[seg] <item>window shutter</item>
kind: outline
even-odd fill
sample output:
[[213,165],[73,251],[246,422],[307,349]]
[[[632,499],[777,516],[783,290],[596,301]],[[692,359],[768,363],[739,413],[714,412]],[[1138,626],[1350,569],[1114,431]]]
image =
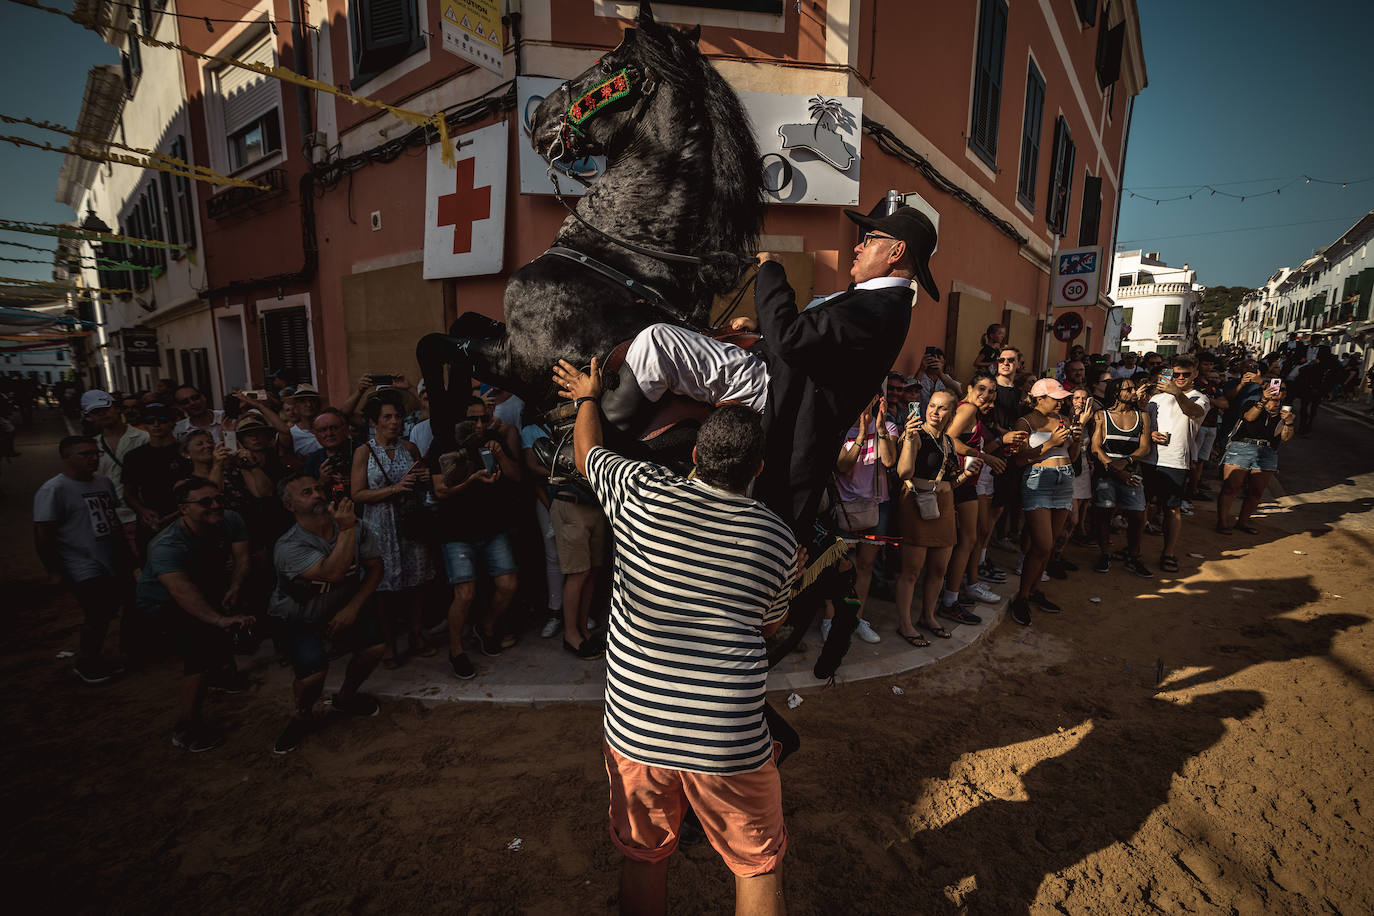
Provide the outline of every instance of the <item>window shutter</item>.
[[1366,268],[1359,273],[1357,283],[1358,300],[1355,304],[1354,317],[1361,320],[1367,319],[1370,314],[1370,307],[1371,295],[1374,295],[1374,268]]
[[990,165],[995,165],[1003,74],[1007,20],[1007,6],[1005,0],[983,0],[980,13],[973,109],[970,130],[970,146]]
[[1096,25],[1097,17],[1097,0],[1075,0],[1076,5],[1079,18],[1082,23],[1089,27]]
[[1164,308],[1163,318],[1160,327],[1160,334],[1177,334],[1179,330],[1180,313],[1181,307],[1179,304],[1167,304]]
[[1066,120],[1062,115],[1057,118],[1047,206],[1047,224],[1058,234],[1063,235],[1066,227],[1071,193],[1071,177],[1076,152]]
[[[216,81],[222,104],[225,135],[231,134],[249,124],[278,105],[279,91],[276,80],[256,72],[236,67],[225,67],[217,72]],[[275,55],[270,34],[239,55],[239,59],[271,67],[275,65]]]
[[[176,209],[181,223],[181,244],[195,248],[196,238],[194,216],[195,199],[191,180],[183,176],[176,176],[175,181]],[[178,135],[173,141],[171,147],[171,156],[192,165],[184,136]]]
[[130,69],[132,77],[136,78],[141,75],[142,68],[141,63],[141,46],[138,37],[138,26],[131,24],[129,28],[131,34],[129,39],[128,48],[128,54],[130,62]]
[[160,188],[161,218],[165,231],[165,240],[178,245],[180,240],[174,206],[173,176],[169,173],[163,172],[159,174]]
[[1083,201],[1081,207],[1080,230],[1078,243],[1079,247],[1097,244],[1099,231],[1101,208],[1101,194],[1102,178],[1086,175],[1084,182]]
[[1035,201],[1035,185],[1038,169],[1038,163],[1045,94],[1045,81],[1032,60],[1029,64],[1028,70],[1018,184],[1018,196],[1022,203],[1033,210]]
[[415,4],[417,0],[354,0],[355,15],[351,17],[353,34],[355,85],[397,64],[420,48]]
[[133,90],[133,79],[132,62],[129,53],[125,52],[121,52],[120,57],[124,88],[126,96],[132,96]]
[[1105,28],[1101,31],[1098,45],[1096,65],[1099,85],[1105,88],[1116,83],[1120,77],[1124,49],[1125,23],[1123,22],[1110,29]]
[[290,369],[298,380],[313,379],[310,361],[308,320],[305,306],[275,309],[259,314],[259,333],[265,375],[281,369]]

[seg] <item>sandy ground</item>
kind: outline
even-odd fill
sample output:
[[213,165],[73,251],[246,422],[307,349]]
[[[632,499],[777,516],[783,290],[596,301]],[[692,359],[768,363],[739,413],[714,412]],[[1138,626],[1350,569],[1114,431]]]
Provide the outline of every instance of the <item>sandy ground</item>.
[[[1291,496],[1266,514],[1261,537],[1211,535],[1211,511],[1201,509],[1184,534],[1182,575],[1149,583],[1118,573],[1094,575],[1087,550],[1071,554],[1085,571],[1046,588],[1066,609],[1022,629],[1008,621],[967,652],[912,675],[816,691],[789,716],[805,743],[783,769],[784,802],[791,839],[783,880],[793,913],[1064,912],[1374,912],[1371,761],[1374,652],[1369,636],[1374,461],[1330,458],[1335,445],[1352,455],[1374,454],[1374,432],[1352,425],[1291,446],[1283,461],[1323,469],[1284,475]],[[6,820],[0,875],[30,905],[58,911],[601,913],[616,909],[618,858],[606,835],[605,778],[599,750],[599,710],[589,707],[503,708],[388,702],[377,719],[329,722],[294,754],[278,758],[268,751],[290,708],[277,688],[210,698],[208,711],[231,730],[224,748],[192,757],[169,743],[178,669],[171,664],[101,689],[81,686],[54,655],[75,645],[77,612],[41,587],[27,537],[31,488],[53,471],[29,456],[53,450],[57,428],[20,442],[27,455],[4,470],[0,552],[6,610],[0,617],[0,674],[6,687],[0,799]],[[729,912],[733,882],[709,845],[695,842],[680,849],[669,878],[673,912]]]

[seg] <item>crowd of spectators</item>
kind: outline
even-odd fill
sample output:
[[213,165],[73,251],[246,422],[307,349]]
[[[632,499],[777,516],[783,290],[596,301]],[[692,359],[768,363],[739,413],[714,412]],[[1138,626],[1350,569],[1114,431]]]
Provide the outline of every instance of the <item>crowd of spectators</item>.
[[[450,453],[434,454],[425,388],[394,374],[364,376],[341,406],[326,406],[315,387],[275,377],[260,391],[235,393],[217,409],[198,388],[165,380],[136,395],[87,390],[78,402],[87,433],[61,441],[61,471],[35,495],[36,544],[48,570],[65,578],[86,615],[74,668],[87,683],[106,683],[118,670],[103,654],[108,625],[122,615],[119,649],[130,666],[143,667],[175,651],[185,673],[173,743],[197,752],[219,745],[223,736],[200,715],[206,689],[242,689],[234,658],[269,638],[281,663],[295,670],[293,711],[274,749],[288,753],[309,733],[331,656],[353,652],[333,709],[352,715],[375,715],[377,702],[359,689],[378,664],[392,669],[446,647],[451,674],[466,680],[526,635],[562,639],[566,652],[588,662],[603,655],[609,543],[603,510],[587,489],[550,476],[533,446],[551,431],[507,393],[474,384]],[[1076,347],[1040,378],[1001,325],[988,328],[972,366],[952,366],[939,346],[927,347],[915,376],[892,372],[852,426],[835,463],[833,524],[853,541],[860,640],[878,643],[883,629],[920,648],[980,619],[978,606],[1001,602],[1011,567],[1020,578],[1009,607],[1017,624],[1062,609],[1046,592],[1047,584],[1080,571],[1071,547],[1099,574],[1119,570],[1146,579],[1178,572],[1182,522],[1201,498],[1215,498],[1217,534],[1256,533],[1253,517],[1285,441],[1311,430],[1322,398],[1354,395],[1365,379],[1319,344],[1296,341],[1261,359],[1237,350],[1174,356],[1128,353],[1113,361]],[[878,622],[862,610],[874,593],[894,599],[897,619]],[[828,636],[834,610],[819,625]]]

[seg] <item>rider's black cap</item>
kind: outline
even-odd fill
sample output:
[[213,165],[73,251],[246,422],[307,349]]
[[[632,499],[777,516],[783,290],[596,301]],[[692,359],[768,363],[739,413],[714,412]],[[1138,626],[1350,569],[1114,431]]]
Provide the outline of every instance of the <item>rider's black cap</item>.
[[940,298],[938,287],[929,269],[929,260],[936,246],[937,234],[935,227],[927,216],[915,208],[904,206],[889,215],[872,217],[855,210],[845,209],[844,213],[855,223],[865,230],[876,230],[892,236],[905,242],[915,269],[916,278],[922,287],[938,302]]

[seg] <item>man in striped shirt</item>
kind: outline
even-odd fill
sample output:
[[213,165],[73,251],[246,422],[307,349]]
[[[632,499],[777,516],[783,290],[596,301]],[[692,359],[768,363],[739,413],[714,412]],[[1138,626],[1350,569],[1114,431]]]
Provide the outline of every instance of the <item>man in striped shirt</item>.
[[621,912],[665,912],[667,865],[688,803],[697,815],[710,842],[736,876],[737,912],[783,913],[780,865],[787,843],[774,745],[763,715],[768,662],[764,640],[784,621],[798,569],[798,544],[786,522],[746,493],[763,466],[764,438],[759,413],[738,405],[723,406],[702,425],[694,452],[695,478],[684,479],[653,463],[628,460],[601,447],[598,364],[594,359],[588,376],[563,360],[553,372],[564,396],[576,400],[575,459],[607,513],[616,547],[607,666],[604,752],[610,784],[611,836],[624,857],[621,881]]

